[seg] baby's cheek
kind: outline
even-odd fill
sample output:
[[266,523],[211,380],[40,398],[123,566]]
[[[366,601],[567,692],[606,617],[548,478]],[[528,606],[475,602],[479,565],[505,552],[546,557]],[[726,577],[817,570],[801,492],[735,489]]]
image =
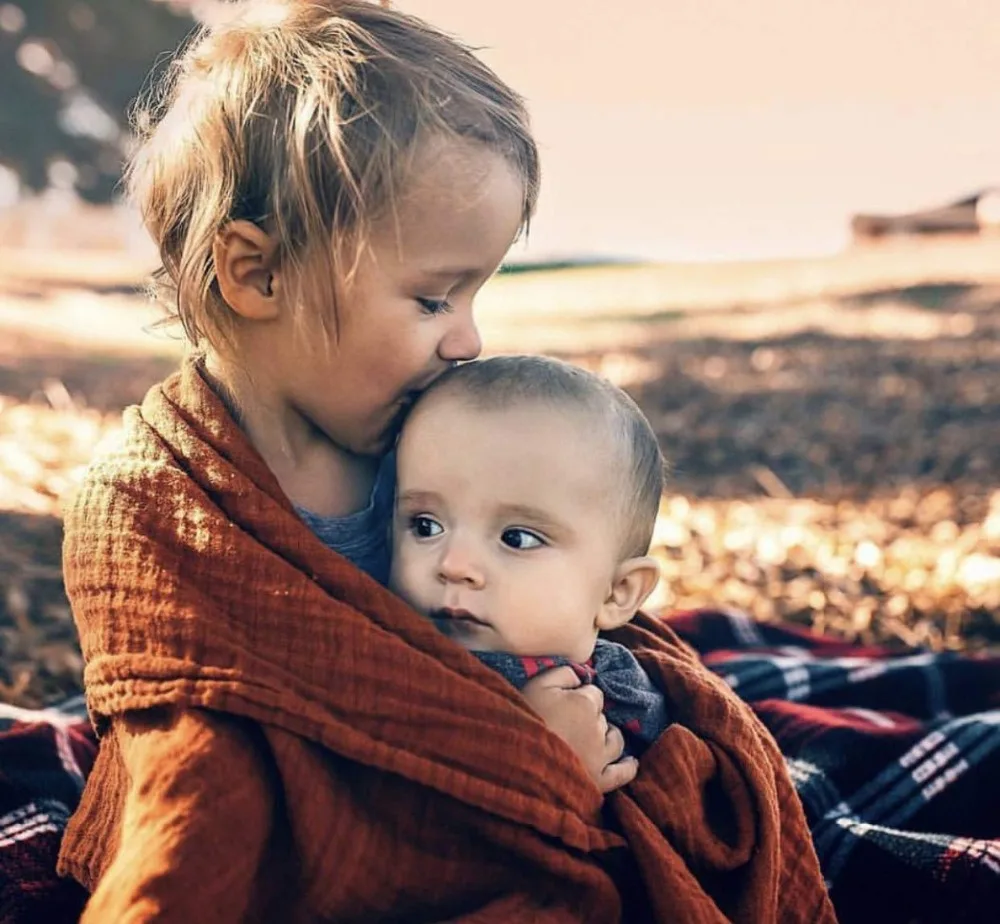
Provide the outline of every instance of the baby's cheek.
[[421,584],[419,578],[420,568],[419,555],[404,541],[395,544],[392,554],[389,583],[389,589],[398,595],[414,603],[418,602],[419,592]]
[[405,584],[405,579],[403,576],[403,568],[404,556],[395,542],[391,547],[391,553],[390,572],[388,585],[389,589],[398,595],[403,595],[402,591]]

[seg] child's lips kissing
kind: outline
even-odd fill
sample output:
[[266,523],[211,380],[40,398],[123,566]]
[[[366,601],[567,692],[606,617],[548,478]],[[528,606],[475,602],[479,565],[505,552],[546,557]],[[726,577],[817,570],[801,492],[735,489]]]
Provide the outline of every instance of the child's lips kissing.
[[427,389],[436,379],[440,377],[440,373],[438,373],[413,387],[404,391],[398,401],[400,408],[400,416],[404,417]]
[[409,413],[424,392],[444,373],[437,372],[415,386],[403,392],[395,403],[395,410],[392,414],[387,431],[389,438],[394,440],[399,433]]
[[396,401],[397,407],[392,416],[388,431],[393,439],[400,431],[404,422],[410,411],[422,393],[423,389],[414,389],[406,392]]

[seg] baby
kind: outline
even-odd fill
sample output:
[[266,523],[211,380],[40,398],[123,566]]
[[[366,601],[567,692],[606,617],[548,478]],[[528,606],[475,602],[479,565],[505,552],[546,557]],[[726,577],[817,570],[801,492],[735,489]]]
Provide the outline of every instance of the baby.
[[630,621],[659,580],[659,565],[647,554],[663,485],[663,460],[655,435],[639,408],[626,394],[598,376],[556,360],[529,356],[505,356],[457,366],[427,390],[406,422],[397,447],[397,492],[390,587],[442,630],[520,688],[540,670],[569,664],[584,683],[593,682],[605,695],[605,715],[623,730],[632,753],[651,743],[668,724],[664,700],[628,649],[597,637]]

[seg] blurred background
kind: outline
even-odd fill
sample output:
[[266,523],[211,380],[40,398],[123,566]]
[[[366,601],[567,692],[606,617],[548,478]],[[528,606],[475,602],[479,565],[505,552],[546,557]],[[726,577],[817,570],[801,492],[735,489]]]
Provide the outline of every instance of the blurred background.
[[[678,0],[614,5],[592,0],[507,1],[399,0],[397,5],[464,37],[529,100],[543,155],[543,193],[531,234],[481,296],[478,311],[488,351],[544,351],[596,369],[633,393],[651,419],[674,470],[653,544],[665,567],[656,606],[726,605],[853,639],[944,649],[996,648],[1000,640],[1000,83],[994,79],[1000,16],[995,0],[756,0]],[[28,705],[56,700],[79,687],[81,664],[60,576],[61,502],[100,440],[116,432],[121,410],[177,364],[180,342],[148,327],[157,318],[141,291],[156,258],[136,216],[119,199],[119,172],[130,147],[127,107],[198,20],[225,14],[226,3],[144,0],[0,0],[0,698]]]

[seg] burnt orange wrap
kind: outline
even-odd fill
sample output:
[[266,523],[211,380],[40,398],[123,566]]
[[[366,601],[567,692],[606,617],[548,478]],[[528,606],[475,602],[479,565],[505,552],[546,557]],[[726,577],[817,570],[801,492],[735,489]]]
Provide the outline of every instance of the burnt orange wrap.
[[543,725],[512,686],[319,541],[301,521],[269,470],[190,361],[125,415],[124,441],[93,465],[66,518],[65,577],[86,660],[85,684],[91,715],[103,739],[99,758],[65,839],[59,867],[94,892],[87,920],[201,920],[488,922],[823,922],[834,921],[802,812],[775,744],[753,715],[665,626],[645,615],[609,637],[630,647],[667,697],[674,723],[646,753],[635,783],[604,801],[573,753]]

